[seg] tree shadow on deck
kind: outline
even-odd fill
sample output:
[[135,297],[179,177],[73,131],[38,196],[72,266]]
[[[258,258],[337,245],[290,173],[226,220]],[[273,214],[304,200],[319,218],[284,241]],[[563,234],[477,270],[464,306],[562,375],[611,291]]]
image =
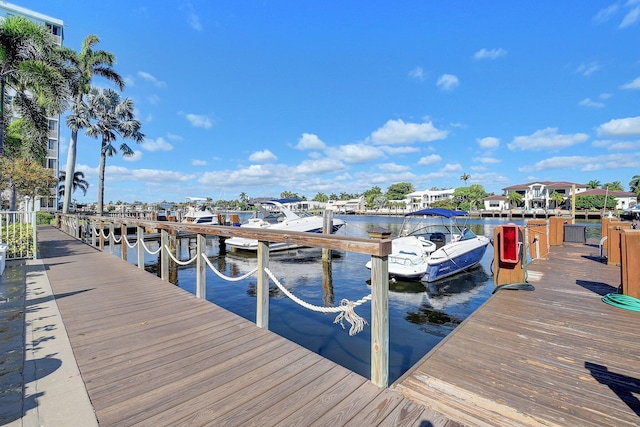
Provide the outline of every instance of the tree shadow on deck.
[[585,367],[589,370],[591,374],[598,382],[607,386],[638,416],[640,416],[640,401],[634,394],[640,394],[640,380],[635,378],[609,371],[607,367],[595,363],[585,362]]
[[602,296],[606,295],[610,293],[615,293],[617,290],[617,288],[606,283],[582,280],[576,280],[576,284],[590,291]]

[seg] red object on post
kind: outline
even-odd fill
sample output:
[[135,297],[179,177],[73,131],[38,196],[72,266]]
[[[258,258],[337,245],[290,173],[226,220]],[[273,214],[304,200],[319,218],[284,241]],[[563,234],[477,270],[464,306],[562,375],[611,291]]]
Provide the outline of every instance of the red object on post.
[[519,236],[519,227],[515,224],[508,224],[500,226],[502,229],[500,235],[499,249],[500,255],[500,262],[511,264],[517,264],[519,261],[520,246],[521,244]]

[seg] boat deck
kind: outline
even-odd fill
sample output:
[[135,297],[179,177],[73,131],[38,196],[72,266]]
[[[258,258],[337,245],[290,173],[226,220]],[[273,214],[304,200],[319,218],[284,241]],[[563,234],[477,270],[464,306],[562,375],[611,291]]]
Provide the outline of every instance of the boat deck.
[[110,254],[103,252],[70,237],[54,227],[39,227],[40,253],[79,368],[100,426],[254,425],[401,426],[420,426],[453,427],[459,425],[440,414],[408,399],[389,389],[378,388],[368,380],[306,349],[217,306],[164,281]]
[[528,266],[528,279],[535,287],[535,291],[515,290],[500,290],[416,365],[395,383],[393,389],[463,424],[480,426],[640,426],[640,313],[626,310],[606,304],[600,298],[607,293],[615,292],[621,281],[620,267],[610,266],[600,260],[598,246],[565,243],[565,246],[553,246],[548,260],[536,260]]

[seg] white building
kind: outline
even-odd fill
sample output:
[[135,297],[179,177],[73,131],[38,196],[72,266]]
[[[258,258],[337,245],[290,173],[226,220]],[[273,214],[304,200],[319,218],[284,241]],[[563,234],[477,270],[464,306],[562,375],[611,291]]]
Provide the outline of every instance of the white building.
[[[525,184],[520,184],[503,188],[504,194],[507,199],[511,193],[519,193],[522,197],[522,203],[518,206],[508,206],[511,208],[521,207],[526,210],[535,209],[552,209],[560,207],[568,202],[570,203],[573,193],[573,187],[576,195],[587,191],[587,185],[568,182],[560,182],[542,181],[540,182],[533,182]],[[561,194],[565,200],[557,206],[551,199],[551,195],[555,192]]]
[[332,210],[336,213],[351,214],[364,211],[366,209],[364,197],[363,195],[358,198],[346,200],[331,200],[326,204],[326,209]]
[[505,195],[495,195],[494,196],[490,196],[483,199],[484,205],[484,209],[490,211],[499,211],[508,209],[508,203]]
[[445,190],[431,190],[417,191],[407,194],[406,199],[407,207],[411,210],[418,210],[428,208],[430,208],[434,202],[453,198],[454,189],[447,189]]
[[[63,39],[63,21],[7,2],[0,1],[0,20],[12,16],[22,16],[38,24],[43,25],[50,29],[59,45],[62,45]],[[45,163],[45,167],[52,170],[52,176],[59,177],[59,156],[60,116],[49,117],[49,129],[48,146]],[[57,188],[52,188],[50,197],[46,200],[40,200],[42,210],[51,211],[57,210]]]

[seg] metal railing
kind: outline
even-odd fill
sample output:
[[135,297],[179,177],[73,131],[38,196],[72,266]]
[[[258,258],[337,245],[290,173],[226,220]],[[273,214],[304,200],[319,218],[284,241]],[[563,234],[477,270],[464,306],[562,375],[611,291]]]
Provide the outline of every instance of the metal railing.
[[37,235],[36,212],[32,211],[0,211],[0,243],[6,245],[5,260],[30,259],[28,258],[37,259]]

